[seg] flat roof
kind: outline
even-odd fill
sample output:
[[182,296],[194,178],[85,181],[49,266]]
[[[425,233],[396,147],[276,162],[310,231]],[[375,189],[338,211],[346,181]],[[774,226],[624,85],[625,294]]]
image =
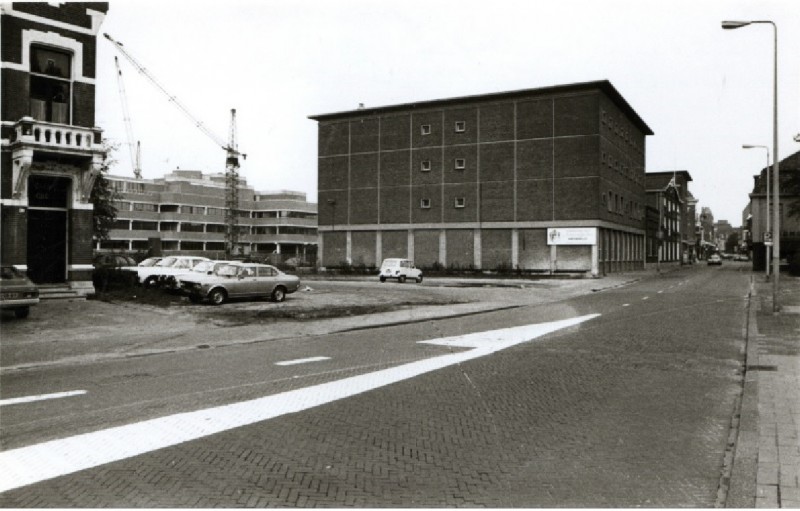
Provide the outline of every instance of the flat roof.
[[323,121],[347,118],[357,116],[371,115],[409,110],[424,109],[468,103],[474,103],[528,96],[532,94],[553,94],[592,90],[599,90],[605,93],[620,110],[622,110],[645,135],[654,135],[653,131],[649,127],[617,90],[608,80],[601,80],[553,86],[484,94],[423,101],[375,107],[366,107],[353,110],[312,115],[307,118],[318,121]]

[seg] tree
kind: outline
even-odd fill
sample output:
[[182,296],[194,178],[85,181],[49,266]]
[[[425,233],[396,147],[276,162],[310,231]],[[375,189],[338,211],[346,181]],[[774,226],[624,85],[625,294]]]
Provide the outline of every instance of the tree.
[[93,205],[93,238],[98,241],[107,240],[109,231],[112,227],[117,217],[117,209],[114,203],[120,196],[113,188],[110,182],[106,177],[110,169],[116,162],[112,155],[117,148],[104,139],[103,143],[106,149],[106,157],[101,168],[101,171],[94,182],[90,197],[90,201]]

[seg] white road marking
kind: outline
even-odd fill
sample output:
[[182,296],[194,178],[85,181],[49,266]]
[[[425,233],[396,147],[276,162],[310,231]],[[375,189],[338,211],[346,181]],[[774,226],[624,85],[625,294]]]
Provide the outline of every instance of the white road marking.
[[627,303],[626,303],[621,306],[623,307],[628,307],[631,305]]
[[484,356],[597,317],[598,313],[564,320],[431,340],[420,342],[425,343],[473,349],[425,359],[378,371],[247,401],[191,412],[182,413],[0,452],[0,493],[5,491],[131,457],[288,414],[294,413],[353,396],[437,370]]
[[0,406],[11,405],[23,403],[27,403],[44,400],[64,398],[69,397],[86,394],[87,390],[77,390],[71,391],[40,395],[6,399],[0,400]]
[[312,357],[301,359],[292,360],[279,362],[276,362],[275,365],[282,366],[287,366],[307,363],[325,360],[328,360],[332,357],[320,356]]
[[661,294],[665,291],[664,290],[660,290],[656,293]]
[[641,299],[643,300],[648,300],[649,298],[649,296],[646,296]]

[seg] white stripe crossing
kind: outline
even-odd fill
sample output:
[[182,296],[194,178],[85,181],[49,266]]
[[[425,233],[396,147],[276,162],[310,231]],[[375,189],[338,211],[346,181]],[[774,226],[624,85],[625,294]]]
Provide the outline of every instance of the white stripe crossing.
[[300,359],[286,361],[276,362],[275,365],[282,366],[286,366],[295,365],[314,362],[328,360],[332,357],[320,356],[315,357],[311,357]]
[[34,402],[44,400],[63,398],[86,394],[87,390],[74,390],[76,391],[71,391],[24,397],[4,399],[0,401],[0,406],[12,405],[17,404]]
[[453,365],[479,358],[550,333],[582,323],[600,315],[593,314],[565,320],[515,327],[420,342],[473,349],[443,355],[357,376],[242,402],[192,412],[182,413],[0,452],[0,492],[6,491],[75,472],[139,455],[288,414],[298,412],[363,393]]

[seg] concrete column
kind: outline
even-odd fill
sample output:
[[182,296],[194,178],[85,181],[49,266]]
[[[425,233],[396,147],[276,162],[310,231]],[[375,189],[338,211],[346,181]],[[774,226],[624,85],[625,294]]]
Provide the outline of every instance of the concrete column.
[[474,229],[474,237],[473,262],[473,266],[477,269],[482,269],[482,254],[481,229]]
[[407,234],[407,250],[408,258],[414,261],[415,259],[414,254],[415,250],[414,239],[414,230],[409,230]]
[[318,233],[317,252],[317,266],[324,266],[324,260],[325,255],[324,248],[324,237],[323,233]]
[[511,262],[512,268],[516,270],[519,265],[519,230],[514,227],[511,231],[512,236],[511,239]]
[[443,268],[447,267],[446,233],[446,229],[441,229],[439,233],[439,262]]
[[591,246],[591,269],[592,277],[597,278],[599,275],[599,256],[600,232],[599,227],[596,231],[595,240],[595,244]]
[[378,230],[376,233],[376,243],[375,247],[376,261],[376,265],[380,266],[383,260],[382,253],[382,231]]
[[346,233],[346,260],[348,264],[352,264],[352,231],[347,230]]
[[555,272],[557,268],[557,246],[555,245],[551,245],[550,248],[550,272],[551,274],[555,273]]

